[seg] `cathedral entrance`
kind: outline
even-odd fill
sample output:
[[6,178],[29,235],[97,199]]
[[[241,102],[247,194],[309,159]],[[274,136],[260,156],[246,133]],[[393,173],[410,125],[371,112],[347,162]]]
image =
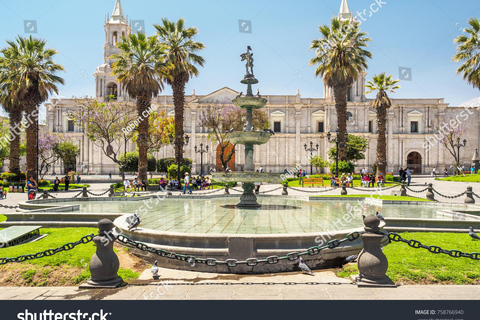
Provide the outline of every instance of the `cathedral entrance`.
[[107,87],[107,97],[110,96],[114,96],[115,100],[117,97],[118,91],[117,84],[113,83],[109,83]]
[[[219,144],[216,149],[216,170],[219,171],[224,171],[224,170],[221,159],[221,145]],[[224,151],[223,159],[226,159],[227,157],[232,151],[234,147],[233,144],[230,143],[229,142]],[[235,171],[235,153],[234,153],[231,158],[229,162],[227,163],[228,167],[231,171]]]
[[421,155],[417,152],[412,152],[408,154],[407,159],[407,167],[411,169],[412,169],[414,174],[421,174],[422,172],[422,159]]

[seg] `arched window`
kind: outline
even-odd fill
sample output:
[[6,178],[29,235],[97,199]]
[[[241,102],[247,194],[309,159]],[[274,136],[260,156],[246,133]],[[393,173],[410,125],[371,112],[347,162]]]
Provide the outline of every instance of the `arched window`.
[[113,83],[109,83],[107,87],[107,96],[113,96],[116,100],[118,93],[118,89],[117,84],[112,82]]
[[114,45],[116,45],[118,41],[118,34],[115,30],[115,32],[113,32],[113,38],[112,36],[113,44]]

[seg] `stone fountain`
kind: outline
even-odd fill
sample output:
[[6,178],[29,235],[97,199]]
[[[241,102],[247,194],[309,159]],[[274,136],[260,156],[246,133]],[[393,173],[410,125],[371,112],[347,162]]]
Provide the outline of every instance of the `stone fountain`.
[[261,207],[254,192],[255,182],[282,183],[279,173],[271,173],[255,172],[254,161],[254,145],[266,144],[274,133],[268,129],[254,128],[252,114],[254,109],[261,109],[266,105],[267,99],[261,97],[259,92],[254,96],[252,90],[252,85],[259,82],[255,77],[253,73],[253,54],[249,45],[246,53],[241,54],[242,61],[246,61],[246,73],[241,83],[247,85],[247,92],[244,96],[242,92],[231,102],[238,108],[245,109],[247,114],[246,121],[242,131],[235,131],[227,133],[227,139],[236,144],[245,146],[245,167],[243,172],[235,172],[213,173],[213,180],[221,182],[242,182],[243,193],[236,207],[249,208]]

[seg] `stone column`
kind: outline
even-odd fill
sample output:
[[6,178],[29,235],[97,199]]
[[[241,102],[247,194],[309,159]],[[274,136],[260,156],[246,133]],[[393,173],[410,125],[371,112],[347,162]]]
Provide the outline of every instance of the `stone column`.
[[296,129],[295,134],[296,132],[295,139],[295,150],[296,158],[295,162],[298,163],[301,161],[301,111],[300,109],[296,109],[295,117]]
[[393,124],[394,118],[394,114],[393,112],[389,112],[387,118],[388,118],[388,122],[387,124],[388,128],[387,147],[388,145],[387,154],[387,167],[389,171],[393,171],[394,166],[393,143],[393,130],[394,122]]

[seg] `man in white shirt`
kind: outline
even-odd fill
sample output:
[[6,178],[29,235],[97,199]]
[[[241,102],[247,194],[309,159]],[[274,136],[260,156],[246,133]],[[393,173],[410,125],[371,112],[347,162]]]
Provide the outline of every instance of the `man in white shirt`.
[[125,179],[124,183],[123,183],[125,191],[127,191],[127,188],[130,188],[130,181],[129,183],[128,179]]
[[190,195],[191,193],[192,195],[192,192],[190,188],[190,181],[189,174],[187,171],[185,174],[184,183],[183,194],[185,194],[187,189],[188,189]]

